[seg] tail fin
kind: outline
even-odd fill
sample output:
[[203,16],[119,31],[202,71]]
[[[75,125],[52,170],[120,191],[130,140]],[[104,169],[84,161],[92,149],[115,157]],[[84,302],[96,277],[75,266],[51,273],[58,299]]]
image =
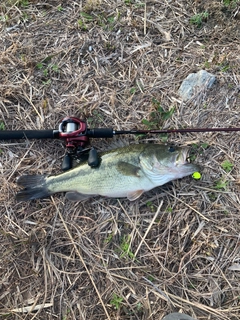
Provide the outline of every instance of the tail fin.
[[47,187],[46,180],[46,176],[42,175],[26,175],[19,177],[17,181],[17,184],[23,187],[24,187],[24,189],[18,192],[16,196],[16,200],[19,201],[26,201],[35,199],[48,197],[51,193],[49,191]]

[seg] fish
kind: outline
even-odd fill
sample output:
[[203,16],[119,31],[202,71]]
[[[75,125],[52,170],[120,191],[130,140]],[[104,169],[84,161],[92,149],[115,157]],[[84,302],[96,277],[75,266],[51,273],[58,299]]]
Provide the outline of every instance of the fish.
[[189,151],[189,147],[180,147],[167,144],[159,144],[148,143],[144,144],[134,144],[99,153],[100,163],[97,167],[93,168],[89,166],[87,161],[84,161],[75,167],[60,174],[51,176],[41,175],[24,175],[19,177],[17,181],[18,185],[24,188],[16,194],[16,201],[26,201],[41,198],[45,198],[60,192],[66,192],[66,199],[73,201],[81,201],[96,196],[101,196],[113,198],[127,198],[131,201],[138,199],[143,193],[173,180],[182,178],[198,171],[199,167],[195,164],[188,161]]

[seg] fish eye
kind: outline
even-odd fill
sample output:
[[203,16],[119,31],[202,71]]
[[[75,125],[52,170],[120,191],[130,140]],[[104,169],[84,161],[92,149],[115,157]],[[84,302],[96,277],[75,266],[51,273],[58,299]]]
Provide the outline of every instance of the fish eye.
[[173,147],[175,146],[169,146],[168,150],[169,152],[173,152],[177,150]]

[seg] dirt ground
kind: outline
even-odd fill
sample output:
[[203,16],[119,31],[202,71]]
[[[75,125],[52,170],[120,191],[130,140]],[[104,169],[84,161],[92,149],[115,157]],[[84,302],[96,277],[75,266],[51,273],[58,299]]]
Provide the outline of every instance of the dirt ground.
[[[15,196],[19,189],[15,179],[24,174],[54,174],[60,172],[65,149],[63,142],[56,140],[34,140],[0,141],[0,173],[1,177],[0,208],[0,319],[59,319],[63,320],[104,319],[159,319],[171,312],[183,312],[199,320],[236,320],[240,318],[240,196],[239,132],[170,134],[166,136],[154,135],[139,137],[128,135],[120,138],[127,144],[142,142],[146,143],[168,141],[181,146],[188,145],[192,147],[192,159],[201,166],[202,179],[196,181],[190,176],[150,191],[134,202],[123,199],[108,199],[99,197],[81,202],[73,203],[66,200],[63,193],[50,198],[26,202],[16,202]],[[56,129],[64,116],[75,116],[87,120],[89,127],[112,127],[117,130],[161,128],[212,127],[239,127],[240,97],[240,3],[234,0],[196,1],[183,0],[104,0],[66,1],[2,0],[0,6],[0,130],[35,129]],[[186,75],[204,69],[215,75],[217,80],[212,88],[195,95],[191,101],[182,102],[177,90]],[[111,146],[112,140],[96,139],[90,141],[99,151]],[[172,117],[162,117],[174,106]],[[156,110],[160,105],[163,111]]]

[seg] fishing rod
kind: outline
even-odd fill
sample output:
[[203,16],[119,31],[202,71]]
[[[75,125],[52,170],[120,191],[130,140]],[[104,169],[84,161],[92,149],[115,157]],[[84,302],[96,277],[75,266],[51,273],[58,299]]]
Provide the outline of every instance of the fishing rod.
[[62,166],[62,170],[67,170],[71,168],[73,159],[87,159],[90,167],[97,167],[100,161],[97,152],[94,148],[86,148],[89,143],[89,138],[111,138],[115,135],[132,134],[149,134],[172,133],[181,133],[204,132],[227,132],[240,131],[240,128],[229,127],[225,128],[195,128],[152,130],[123,130],[117,131],[112,128],[100,128],[88,129],[86,121],[74,117],[65,117],[59,125],[58,130],[54,129],[40,130],[4,130],[0,131],[0,140],[27,139],[60,139],[64,140],[66,144],[67,152],[63,160]]

